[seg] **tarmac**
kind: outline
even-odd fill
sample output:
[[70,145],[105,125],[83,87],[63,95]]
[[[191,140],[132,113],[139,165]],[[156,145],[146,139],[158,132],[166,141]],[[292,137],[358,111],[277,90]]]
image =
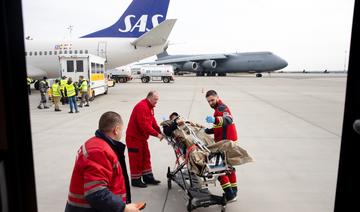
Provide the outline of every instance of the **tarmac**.
[[[208,126],[205,122],[205,117],[214,113],[205,100],[205,92],[210,89],[216,90],[223,101],[231,108],[237,128],[239,143],[256,161],[236,167],[239,191],[237,201],[227,204],[226,211],[269,212],[326,212],[333,211],[334,206],[344,107],[346,79],[346,74],[284,74],[274,73],[270,75],[266,74],[261,78],[257,78],[253,75],[233,75],[225,77],[200,77],[188,76],[176,77],[173,83],[152,82],[145,84],[135,80],[110,88],[107,95],[98,96],[90,103],[90,107],[80,108],[80,113],[69,114],[69,105],[61,105],[62,112],[54,112],[54,108],[40,110],[36,108],[40,98],[39,91],[33,91],[29,97],[30,103],[31,125],[35,170],[38,212],[57,212],[64,211],[72,171],[77,151],[86,140],[94,135],[100,116],[107,111],[114,111],[119,113],[127,125],[133,106],[144,97],[152,89],[159,91],[160,99],[155,109],[156,120],[160,122],[172,112],[176,111],[187,119]],[[161,180],[161,184],[143,189],[131,187],[133,201],[145,201],[147,205],[144,211],[159,212],[163,211],[174,212],[186,211],[184,192],[174,182],[171,190],[168,190],[166,174],[168,166],[174,168],[175,158],[173,150],[164,140],[160,142],[157,138],[151,137],[149,141],[154,176]],[[214,194],[222,195],[221,186],[208,186]],[[219,205],[207,208],[200,208],[194,211],[220,211]],[[122,138],[125,142],[125,130]]]

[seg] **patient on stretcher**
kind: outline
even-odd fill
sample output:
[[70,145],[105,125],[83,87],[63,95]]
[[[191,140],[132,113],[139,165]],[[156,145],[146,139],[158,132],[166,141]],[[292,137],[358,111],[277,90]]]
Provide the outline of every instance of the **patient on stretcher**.
[[252,158],[248,155],[247,151],[238,146],[237,142],[226,140],[215,142],[214,139],[205,133],[205,127],[199,124],[198,124],[183,120],[176,112],[175,112],[170,115],[169,120],[163,121],[160,125],[163,127],[163,131],[166,136],[176,141],[177,146],[185,156],[185,161],[190,164],[190,171],[198,175],[201,175],[212,170],[212,168],[221,168],[219,161],[223,162],[222,167],[226,168],[247,163],[252,161]]

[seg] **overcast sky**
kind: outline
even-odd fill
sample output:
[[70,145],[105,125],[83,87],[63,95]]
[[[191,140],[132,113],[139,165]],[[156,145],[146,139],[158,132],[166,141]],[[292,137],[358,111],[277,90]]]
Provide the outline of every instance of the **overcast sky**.
[[[223,53],[261,51],[270,51],[285,59],[290,64],[283,70],[344,70],[344,63],[348,60],[353,12],[354,0],[223,0],[170,0],[167,18],[174,18],[178,19],[169,39],[172,44],[167,51],[172,54]],[[25,35],[29,35],[35,39],[58,40],[68,39],[70,35],[67,29],[69,25],[74,25],[71,37],[76,38],[107,27],[116,22],[132,0],[22,0]],[[154,59],[153,57],[146,60],[147,61]]]

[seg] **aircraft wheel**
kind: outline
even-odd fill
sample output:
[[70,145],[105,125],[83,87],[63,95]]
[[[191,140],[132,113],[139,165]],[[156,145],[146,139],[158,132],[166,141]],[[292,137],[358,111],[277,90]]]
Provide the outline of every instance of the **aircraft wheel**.
[[256,76],[257,77],[262,77],[262,74],[261,73],[257,73]]

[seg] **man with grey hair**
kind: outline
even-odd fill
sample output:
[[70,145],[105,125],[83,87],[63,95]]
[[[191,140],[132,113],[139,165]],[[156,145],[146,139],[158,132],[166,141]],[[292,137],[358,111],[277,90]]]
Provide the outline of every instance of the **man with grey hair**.
[[126,133],[126,144],[128,148],[129,161],[131,177],[131,182],[132,186],[143,188],[147,187],[147,184],[157,185],[161,182],[154,178],[151,165],[150,154],[147,141],[150,135],[159,138],[160,140],[164,139],[160,129],[154,117],[154,109],[159,99],[159,94],[155,91],[150,91],[145,99],[141,100],[134,108],[130,117],[130,118]]

